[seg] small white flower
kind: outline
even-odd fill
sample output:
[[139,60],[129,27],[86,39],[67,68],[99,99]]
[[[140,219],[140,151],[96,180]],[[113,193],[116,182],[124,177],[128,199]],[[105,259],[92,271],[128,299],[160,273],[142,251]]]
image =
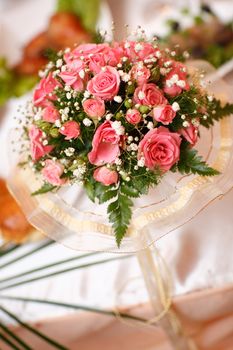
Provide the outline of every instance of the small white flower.
[[130,75],[126,73],[125,72],[122,76],[122,81],[127,82],[129,82],[130,78]]
[[64,152],[66,155],[68,157],[72,156],[74,154],[75,150],[73,147],[70,147],[66,149],[65,148]]
[[113,115],[112,113],[108,113],[107,115],[106,113],[105,119],[107,120],[111,120],[111,119]]
[[117,135],[123,135],[125,131],[124,127],[122,126],[120,121],[115,121],[112,123],[112,127],[115,131]]
[[129,48],[130,48],[130,43],[126,42],[124,46],[126,49]]
[[213,100],[213,96],[212,95],[208,95],[207,98],[209,102],[212,102]]
[[58,118],[55,122],[55,126],[57,127],[61,127],[61,122]]
[[87,98],[91,97],[90,96],[90,92],[86,90],[84,93],[84,97]]
[[71,88],[69,85],[65,85],[64,90],[68,92],[72,89]]
[[66,95],[67,99],[71,99],[72,96],[70,92],[67,92]]
[[186,119],[186,117],[183,113],[183,115],[181,115],[181,119],[184,120]]
[[122,160],[120,158],[116,158],[115,160],[115,164],[119,166],[120,165],[122,164]]
[[143,50],[143,45],[141,43],[137,43],[137,45],[136,43],[134,48],[136,52],[138,52],[142,50]]
[[153,122],[149,121],[151,122],[148,122],[147,127],[149,130],[153,129],[154,125],[153,126]]
[[138,149],[138,145],[135,143],[131,143],[127,148],[128,151],[137,151]]
[[59,68],[63,65],[63,60],[61,58],[57,60],[56,63],[56,67]]
[[177,80],[179,81],[175,84],[178,86],[182,88],[184,88],[186,84],[184,80]]
[[142,100],[145,98],[145,93],[143,91],[139,91],[138,96],[139,99]]
[[79,75],[81,79],[84,79],[85,75],[85,71],[83,69],[79,71]]
[[48,145],[48,140],[43,140],[42,144],[45,146]]
[[183,123],[183,127],[185,127],[185,128],[190,126],[190,125],[188,121],[184,121]]
[[180,110],[180,107],[178,103],[176,102],[175,101],[172,105],[172,109],[176,112]]
[[122,56],[122,61],[125,62],[129,59],[128,58],[124,56],[123,58]]
[[207,120],[208,116],[207,118],[207,115],[203,115],[203,119],[206,120]]
[[145,163],[145,159],[146,158],[142,157],[138,160],[137,165],[140,167],[144,167]]
[[83,123],[86,127],[89,127],[92,123],[92,121],[88,118],[84,118]]
[[122,102],[122,97],[120,96],[115,96],[114,99],[115,102],[120,103]]

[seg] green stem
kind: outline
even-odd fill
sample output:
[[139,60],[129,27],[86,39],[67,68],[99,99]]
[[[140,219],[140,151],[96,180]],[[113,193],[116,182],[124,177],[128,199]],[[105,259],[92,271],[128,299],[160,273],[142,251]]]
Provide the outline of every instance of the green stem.
[[58,343],[54,340],[48,337],[44,334],[40,332],[36,329],[26,323],[22,321],[16,316],[1,306],[0,305],[0,310],[1,310],[20,325],[48,343],[54,347],[60,350],[68,350],[67,348],[62,345]]
[[131,257],[131,255],[126,255],[128,256],[120,256],[113,258],[106,259],[95,262],[79,265],[69,268],[58,271],[45,275],[44,275],[30,279],[23,281],[15,283],[10,284],[6,286],[0,288],[0,292],[1,291],[11,288],[26,284],[37,281],[43,279],[55,276],[68,272],[79,269],[91,267],[92,266],[101,264],[117,260],[121,259],[125,259]]
[[90,253],[84,254],[80,256],[67,259],[65,259],[49,264],[43,266],[30,270],[17,274],[14,275],[4,279],[0,279],[0,283],[2,283],[16,279],[23,276],[27,275],[53,267],[66,263],[77,260],[87,257],[95,255],[100,253],[95,252],[94,253]]
[[4,264],[0,265],[0,269],[2,269],[6,267],[27,257],[41,250],[42,249],[47,247],[56,242],[52,241],[46,241],[46,242],[42,244],[38,247],[34,248],[30,251],[19,256],[14,259],[11,260]]
[[101,314],[108,316],[112,316],[114,317],[118,316],[122,318],[129,319],[142,322],[146,322],[146,319],[145,319],[135,316],[123,313],[118,313],[114,311],[110,311],[97,308],[94,308],[87,306],[75,304],[71,304],[53,301],[51,300],[47,300],[32,298],[24,298],[20,297],[8,296],[0,295],[0,299],[10,300],[14,301],[29,302],[43,304],[47,304],[49,305],[63,307],[78,310]]
[[8,328],[4,325],[1,322],[0,324],[0,328],[12,338],[24,348],[22,349],[28,350],[32,350],[32,348],[28,346],[25,342],[16,335]]
[[13,343],[5,336],[1,333],[0,334],[0,339],[4,342],[12,348],[10,349],[18,350],[22,350],[18,347]]

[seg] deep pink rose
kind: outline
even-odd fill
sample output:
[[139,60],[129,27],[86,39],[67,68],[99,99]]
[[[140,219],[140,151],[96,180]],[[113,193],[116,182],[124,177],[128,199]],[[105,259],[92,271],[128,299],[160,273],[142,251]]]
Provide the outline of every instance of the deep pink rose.
[[48,122],[53,123],[57,120],[59,119],[59,116],[60,118],[59,112],[54,106],[50,105],[51,106],[47,106],[43,111],[43,115],[42,116],[43,120]]
[[166,76],[164,87],[164,92],[171,97],[174,97],[182,93],[183,90],[189,90],[190,86],[187,80],[187,69],[184,64],[174,61],[172,63],[172,67],[168,74]]
[[52,73],[48,73],[47,77],[41,79],[33,94],[33,101],[35,105],[36,106],[45,107],[49,105],[51,103],[48,101],[52,100],[52,101],[57,99],[56,95],[54,94],[54,90],[56,86],[61,86],[61,85],[54,77],[53,79]]
[[67,180],[63,179],[60,178],[64,171],[64,169],[63,165],[58,162],[53,161],[53,160],[48,159],[46,160],[45,161],[45,165],[41,172],[45,180],[49,183],[55,186],[59,186],[63,185],[66,181]]
[[104,100],[112,100],[117,94],[119,90],[120,83],[120,79],[118,71],[114,68],[110,66],[106,66],[104,69],[97,74],[88,82],[87,86],[87,90],[93,95],[98,98],[102,98]]
[[112,126],[112,121],[106,121],[98,127],[93,138],[92,145],[92,151],[88,155],[89,160],[91,164],[94,164],[99,166],[108,163],[113,163],[120,153],[120,145],[122,140],[121,136],[117,134],[116,130]]
[[193,147],[196,143],[198,138],[198,127],[197,127],[190,123],[191,124],[187,127],[183,128],[178,131]]
[[53,148],[52,146],[48,145],[44,146],[42,143],[42,131],[34,125],[32,125],[29,130],[29,134],[31,153],[32,159],[35,161],[39,160],[42,157],[50,152]]
[[93,54],[103,53],[107,51],[109,47],[110,46],[106,43],[98,44],[91,43],[87,44],[82,44],[78,46],[72,51],[72,55],[75,57],[79,57],[83,56],[85,58],[89,58],[90,55]]
[[139,123],[141,121],[142,117],[140,113],[137,109],[128,109],[126,113],[126,120],[130,123],[135,125]]
[[86,114],[91,117],[94,118],[102,117],[105,113],[105,105],[104,100],[91,98],[92,99],[88,99],[83,102],[83,108]]
[[173,110],[171,105],[167,104],[168,105],[161,105],[154,107],[153,112],[153,116],[156,121],[159,122],[164,123],[162,124],[166,125],[170,124],[176,115],[176,112]]
[[108,169],[106,166],[102,166],[102,167],[95,169],[93,176],[95,180],[102,183],[106,186],[117,183],[118,179],[118,174],[116,171]]
[[143,84],[143,85],[136,88],[134,94],[134,102],[141,105],[151,106],[155,106],[168,103],[167,102],[167,101],[163,94],[163,93],[155,84],[151,83],[147,84]]
[[132,68],[130,72],[132,78],[137,81],[138,85],[141,85],[147,82],[150,76],[150,70],[146,67],[143,65],[139,63],[140,64],[135,64]]
[[79,137],[80,133],[80,127],[78,123],[74,121],[68,121],[63,124],[59,131],[62,135],[66,136],[65,139],[66,140],[75,139]]
[[85,65],[83,61],[78,59],[75,59],[67,63],[67,70],[59,74],[60,78],[64,81],[66,85],[70,86],[74,89],[78,91],[82,91],[84,88],[84,83],[86,75],[85,70]]
[[124,51],[120,44],[116,42],[114,42],[112,47],[110,47],[104,52],[105,60],[108,66],[109,65],[114,67],[118,66],[116,65],[121,62],[121,59],[124,55]]
[[179,160],[180,152],[180,148],[181,138],[179,134],[170,132],[167,128],[163,127],[159,127],[151,130],[147,133],[139,144],[138,159],[144,157],[145,161],[145,166],[151,169],[158,167],[163,171],[167,171]]

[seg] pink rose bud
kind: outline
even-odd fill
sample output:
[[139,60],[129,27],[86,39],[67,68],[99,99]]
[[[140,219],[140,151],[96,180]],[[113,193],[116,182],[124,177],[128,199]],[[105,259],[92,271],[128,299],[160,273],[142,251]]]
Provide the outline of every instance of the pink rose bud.
[[159,127],[151,130],[146,134],[139,144],[138,155],[138,159],[144,158],[145,162],[145,166],[151,169],[158,167],[163,171],[167,171],[179,160],[180,154],[180,150],[181,138],[179,134],[171,132],[167,128],[163,127]]
[[80,127],[78,123],[74,121],[68,121],[63,124],[59,131],[62,135],[66,136],[65,139],[66,140],[75,139],[79,137],[80,133]]
[[136,88],[134,94],[134,102],[137,104],[149,106],[155,106],[163,104],[166,104],[167,102],[166,98],[164,96],[163,91],[158,88],[155,84],[151,83],[147,84],[143,84],[143,85]]
[[55,186],[59,186],[63,185],[66,181],[67,180],[63,179],[60,178],[64,171],[64,169],[63,165],[58,162],[53,161],[53,160],[48,159],[46,160],[45,161],[45,165],[41,172],[42,174],[42,175],[46,181]]
[[93,118],[97,118],[102,117],[105,113],[105,104],[103,100],[99,99],[95,98],[97,99],[92,98],[94,99],[88,99],[83,102],[83,108],[86,114],[91,117]]
[[46,107],[43,111],[43,115],[42,116],[43,120],[48,122],[53,123],[57,120],[58,120],[60,116],[58,111],[55,107],[51,105],[51,106]]
[[116,171],[108,169],[106,166],[102,166],[102,167],[96,169],[94,172],[93,176],[95,180],[102,183],[106,186],[117,183],[118,179],[118,174]]
[[142,118],[140,112],[136,109],[128,109],[126,113],[126,120],[130,123],[135,125],[139,123],[140,122]]
[[117,94],[119,90],[120,82],[120,77],[118,71],[114,68],[110,66],[107,66],[97,74],[88,82],[87,86],[87,90],[93,95],[98,98],[100,98],[107,101],[109,100],[113,100],[113,99]]
[[42,142],[42,136],[43,134],[41,130],[34,125],[32,125],[29,130],[29,132],[30,146],[32,159],[35,161],[39,160],[39,159],[50,152],[53,148],[53,146],[49,145],[44,146]]
[[164,123],[162,124],[166,125],[170,124],[176,115],[176,113],[173,109],[171,105],[167,104],[169,105],[161,105],[153,108],[153,116],[156,121],[159,122]]
[[187,127],[183,128],[178,131],[193,147],[196,143],[198,138],[198,127],[197,127],[192,124],[191,124]]

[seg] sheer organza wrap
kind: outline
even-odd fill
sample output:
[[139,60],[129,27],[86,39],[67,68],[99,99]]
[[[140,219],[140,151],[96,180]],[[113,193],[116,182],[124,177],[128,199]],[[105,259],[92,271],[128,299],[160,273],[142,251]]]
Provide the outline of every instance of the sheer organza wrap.
[[[66,186],[55,193],[49,193],[32,197],[31,193],[41,186],[41,180],[29,167],[25,168],[17,167],[18,158],[11,156],[14,167],[8,182],[10,190],[20,203],[28,219],[38,230],[42,231],[55,240],[75,250],[96,251],[105,251],[122,253],[129,252],[135,252],[146,247],[190,220],[214,200],[229,191],[233,185],[233,127],[231,118],[226,117],[209,130],[201,128],[201,137],[197,146],[199,152],[210,165],[221,172],[220,176],[208,177],[203,177],[196,175],[182,176],[178,174],[168,173],[157,187],[151,190],[148,195],[142,197],[134,202],[133,217],[127,235],[123,240],[120,248],[117,248],[113,231],[107,217],[106,205],[99,205],[91,202],[82,187],[77,185]],[[230,101],[230,87],[222,81],[216,80],[214,71],[208,63],[201,61],[191,62],[192,69],[198,68],[208,73],[206,77],[208,91],[224,101]],[[136,238],[144,236],[142,240]]]

